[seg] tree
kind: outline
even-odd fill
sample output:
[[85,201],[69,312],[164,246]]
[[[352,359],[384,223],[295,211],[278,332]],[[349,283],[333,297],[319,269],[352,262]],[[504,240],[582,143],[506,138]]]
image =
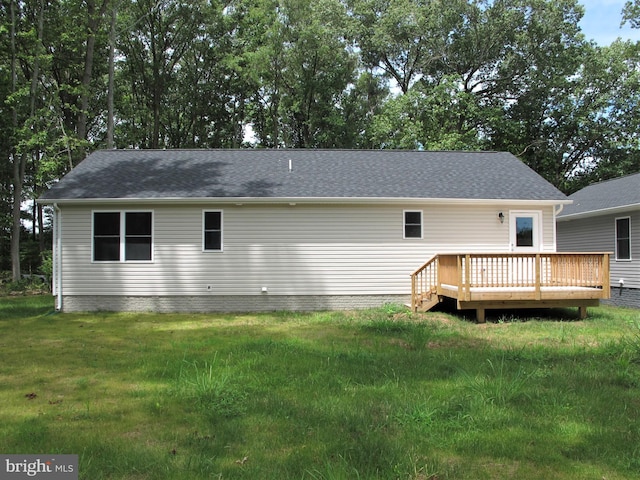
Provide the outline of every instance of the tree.
[[362,61],[366,67],[382,71],[385,77],[392,79],[399,90],[405,95],[414,83],[420,78],[432,63],[443,58],[451,22],[456,15],[451,9],[452,1],[446,5],[438,0],[433,1],[417,0],[349,0],[348,5],[352,16],[356,21],[352,28],[354,38],[361,52]]
[[[213,40],[206,28],[206,21],[211,19],[208,2],[200,1],[190,2],[151,0],[142,0],[128,4],[120,13],[120,29],[124,34],[120,36],[118,47],[125,59],[122,63],[121,80],[128,85],[128,90],[120,94],[120,112],[129,126],[125,132],[126,143],[146,148],[181,147],[184,137],[183,130],[188,119],[181,117],[179,126],[174,119],[166,118],[175,109],[187,108],[188,103],[202,99],[189,98],[190,91],[184,96],[180,95],[185,66],[184,60],[190,56],[187,75],[197,76],[203,71],[198,63],[204,60],[202,47],[203,43],[214,49],[217,45],[210,45]],[[181,130],[179,135],[174,129]]]
[[381,112],[372,121],[369,132],[373,145],[377,148],[421,149],[432,150],[473,150],[482,148],[482,140],[479,134],[480,120],[486,111],[481,108],[473,94],[460,88],[459,79],[455,77],[442,77],[438,84],[417,82],[406,94],[389,99],[381,108]]
[[88,118],[91,95],[91,89],[93,74],[94,59],[96,44],[96,38],[99,33],[99,29],[102,24],[109,5],[109,0],[101,0],[99,3],[94,0],[85,0],[87,11],[86,45],[84,59],[84,66],[80,88],[80,103],[77,122],[77,137],[81,140],[87,140]]
[[637,115],[634,111],[637,101],[637,49],[631,44],[617,42],[609,47],[600,47],[587,43],[575,34],[577,21],[575,16],[567,16],[567,8],[550,10],[549,14],[533,20],[529,28],[531,38],[536,41],[547,40],[538,51],[532,45],[530,57],[535,67],[524,78],[526,88],[505,108],[505,115],[493,123],[491,148],[511,151],[521,156],[526,163],[563,191],[570,193],[603,174],[603,168],[615,158],[634,158],[633,151],[637,151]]
[[622,24],[627,22],[634,28],[640,28],[640,0],[631,0],[626,2],[623,12]]
[[[12,109],[13,128],[16,133],[20,131],[22,139],[28,144],[30,137],[30,133],[36,130],[34,123],[35,119],[38,84],[40,69],[40,56],[43,34],[44,12],[44,0],[39,0],[35,10],[35,31],[32,30],[32,34],[35,38],[29,83],[22,87],[23,95],[28,98],[28,114],[23,125],[19,126],[19,118],[16,105]],[[21,220],[21,209],[23,197],[23,188],[29,153],[28,148],[20,148],[14,144],[9,156],[13,165],[11,253],[12,273],[13,280],[17,281],[21,279],[20,245],[22,225]],[[10,6],[11,31],[10,35],[11,53],[11,90],[12,96],[19,95],[17,64],[19,59],[18,57],[17,40],[18,5],[11,1]],[[28,87],[28,94],[25,92]]]
[[243,58],[243,63],[250,82],[256,86],[249,114],[260,143],[266,146],[286,146],[302,148],[338,147],[344,139],[346,91],[355,79],[356,56],[350,51],[344,34],[348,20],[343,4],[336,0],[289,0],[278,2],[267,0],[250,0],[239,5],[244,17],[241,22],[240,37],[247,45]]
[[[84,51],[87,38],[82,7],[84,3],[77,0],[51,2],[40,0],[18,2],[9,0],[0,4],[3,21],[8,35],[2,37],[0,57],[4,62],[9,88],[2,91],[2,106],[11,122],[3,124],[6,131],[5,142],[2,148],[3,163],[11,173],[6,185],[10,184],[12,226],[11,231],[11,254],[13,279],[20,278],[20,244],[22,228],[21,216],[24,200],[38,197],[48,179],[59,178],[81,158],[82,147],[87,144],[76,137],[81,110],[88,126],[88,109],[83,107],[94,102],[95,96],[88,90],[84,101],[82,82],[88,80],[86,61],[78,52]],[[30,218],[42,233],[44,224],[41,209],[35,207]],[[45,17],[48,21],[45,29]]]

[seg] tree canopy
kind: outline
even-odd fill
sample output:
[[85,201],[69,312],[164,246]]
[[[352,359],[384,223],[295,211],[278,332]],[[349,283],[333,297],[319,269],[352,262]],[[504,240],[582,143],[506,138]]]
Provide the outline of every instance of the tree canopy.
[[[93,150],[103,148],[335,148],[478,150],[488,149],[510,151],[567,194],[593,181],[640,171],[640,45],[622,39],[601,47],[583,36],[579,24],[585,9],[575,0],[195,0],[188,2],[173,0],[0,0],[0,271],[13,265],[14,276],[20,272],[20,239],[28,238],[20,218],[28,216],[39,232],[47,231],[43,215],[35,208],[26,213],[21,208]],[[620,22],[640,28],[640,2],[633,0],[620,13]]]

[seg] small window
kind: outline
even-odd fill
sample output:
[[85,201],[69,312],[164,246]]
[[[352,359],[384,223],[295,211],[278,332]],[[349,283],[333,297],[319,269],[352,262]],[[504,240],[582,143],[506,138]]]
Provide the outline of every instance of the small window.
[[630,231],[631,233],[630,217],[616,218],[616,260],[631,260],[631,246]]
[[98,262],[105,261],[152,261],[152,212],[93,212],[93,260]]
[[422,238],[422,211],[404,211],[404,238]]
[[223,247],[222,238],[223,240],[222,231],[222,211],[205,211],[203,214],[203,222],[204,226],[203,233],[203,247],[205,251],[222,251]]

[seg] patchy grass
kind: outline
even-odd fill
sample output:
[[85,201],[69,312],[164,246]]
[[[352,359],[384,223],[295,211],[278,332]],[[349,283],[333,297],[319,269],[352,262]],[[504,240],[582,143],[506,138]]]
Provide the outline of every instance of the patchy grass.
[[93,313],[89,314],[56,314],[50,297],[0,298],[0,451],[4,453],[77,453],[80,457],[80,479],[230,478],[235,479],[512,479],[633,479],[640,468],[640,311],[610,308],[591,309],[588,320],[576,321],[563,310],[526,317],[500,313],[481,326],[443,312],[414,315],[393,307],[355,312],[290,313],[227,315]]

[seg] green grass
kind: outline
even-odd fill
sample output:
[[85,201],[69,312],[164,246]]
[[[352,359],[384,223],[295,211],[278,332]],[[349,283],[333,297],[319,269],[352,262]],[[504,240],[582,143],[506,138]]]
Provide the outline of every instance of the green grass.
[[483,326],[443,312],[413,315],[392,307],[356,312],[245,314],[127,314],[123,313],[55,314],[51,297],[0,298],[0,453],[74,453],[80,455],[80,478],[87,479],[453,479],[636,479],[640,470],[640,311],[610,308],[591,309],[587,321],[575,321],[575,312],[555,311],[529,318],[499,312]]

